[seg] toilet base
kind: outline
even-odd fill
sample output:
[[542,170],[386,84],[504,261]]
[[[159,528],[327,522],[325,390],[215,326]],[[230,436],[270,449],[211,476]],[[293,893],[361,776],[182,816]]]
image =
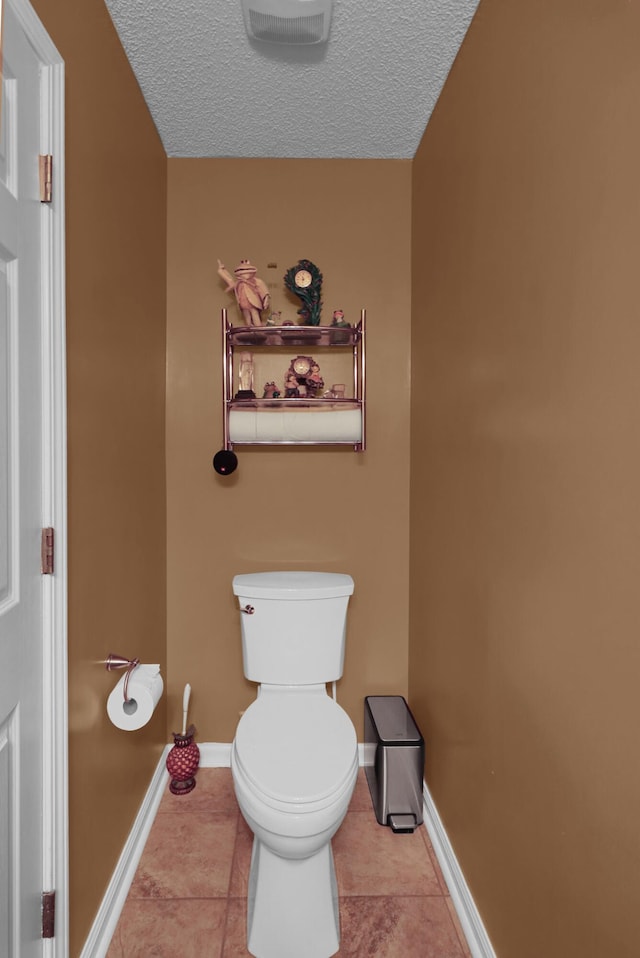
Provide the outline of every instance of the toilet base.
[[339,912],[337,887],[331,843],[327,843],[311,857],[302,859],[284,859],[274,853],[254,836],[248,894],[248,914],[247,929],[248,951],[257,958],[329,958],[337,953],[339,946]]

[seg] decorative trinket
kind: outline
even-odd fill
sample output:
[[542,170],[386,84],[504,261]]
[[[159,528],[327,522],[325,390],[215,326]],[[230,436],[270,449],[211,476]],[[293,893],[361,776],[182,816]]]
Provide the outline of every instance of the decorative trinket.
[[285,388],[285,398],[306,397],[315,398],[324,386],[324,381],[321,376],[319,366],[312,357],[299,355],[292,360],[286,375]]
[[257,277],[257,269],[247,260],[243,260],[234,270],[235,280],[218,258],[218,273],[227,284],[226,292],[234,291],[238,305],[245,321],[246,325],[258,326],[262,325],[260,313],[268,308],[270,304],[270,295],[267,285]]
[[285,381],[285,398],[296,398],[300,397],[300,392],[298,382],[298,378],[294,372],[291,372],[287,374]]
[[248,352],[241,352],[239,358],[239,389],[234,398],[239,399],[251,399],[256,398],[253,389],[253,374],[254,370],[252,354]]
[[310,261],[306,259],[301,259],[296,266],[289,268],[284,277],[284,283],[288,290],[300,298],[302,304],[298,312],[304,325],[319,326],[320,322],[322,301],[321,299],[322,275],[318,268]]
[[272,381],[265,383],[263,395],[263,398],[268,399],[275,399],[279,398],[281,394],[277,387],[275,382]]
[[344,320],[344,313],[342,309],[338,309],[333,312],[331,327],[350,328],[350,324]]

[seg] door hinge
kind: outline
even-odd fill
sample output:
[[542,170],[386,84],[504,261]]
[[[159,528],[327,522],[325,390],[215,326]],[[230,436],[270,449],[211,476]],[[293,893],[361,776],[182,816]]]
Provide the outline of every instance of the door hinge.
[[54,530],[52,527],[42,528],[41,547],[41,571],[43,575],[52,575],[54,572]]
[[43,204],[52,202],[52,167],[53,159],[52,155],[39,155],[40,200]]
[[48,939],[53,938],[55,934],[55,903],[56,891],[42,892],[42,939]]

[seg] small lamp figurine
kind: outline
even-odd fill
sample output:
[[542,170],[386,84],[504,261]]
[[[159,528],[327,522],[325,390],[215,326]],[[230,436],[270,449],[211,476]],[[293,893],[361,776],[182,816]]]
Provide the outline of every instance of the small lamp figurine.
[[251,399],[255,398],[255,393],[253,390],[253,383],[254,371],[253,358],[251,352],[241,352],[239,358],[239,368],[238,372],[239,384],[239,389],[235,396],[236,399]]
[[186,727],[189,700],[192,686],[186,684],[183,697],[183,720],[182,733],[172,733],[174,738],[174,745],[166,758],[166,767],[171,777],[169,788],[172,794],[179,795],[185,795],[192,791],[196,785],[195,774],[198,768],[200,755],[198,746],[193,740],[196,730],[193,725]]
[[257,269],[247,260],[241,260],[240,264],[234,270],[235,278],[231,275],[222,262],[218,259],[218,273],[227,284],[226,292],[234,291],[238,305],[245,321],[246,325],[261,326],[261,311],[266,310],[270,304],[270,295],[267,285],[257,277]]

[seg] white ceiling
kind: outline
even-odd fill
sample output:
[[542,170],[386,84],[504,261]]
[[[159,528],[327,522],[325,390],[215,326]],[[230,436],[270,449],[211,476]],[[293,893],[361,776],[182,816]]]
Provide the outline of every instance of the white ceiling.
[[328,44],[298,47],[251,42],[245,32],[240,0],[105,0],[169,157],[396,158],[413,157],[479,0],[335,0]]

